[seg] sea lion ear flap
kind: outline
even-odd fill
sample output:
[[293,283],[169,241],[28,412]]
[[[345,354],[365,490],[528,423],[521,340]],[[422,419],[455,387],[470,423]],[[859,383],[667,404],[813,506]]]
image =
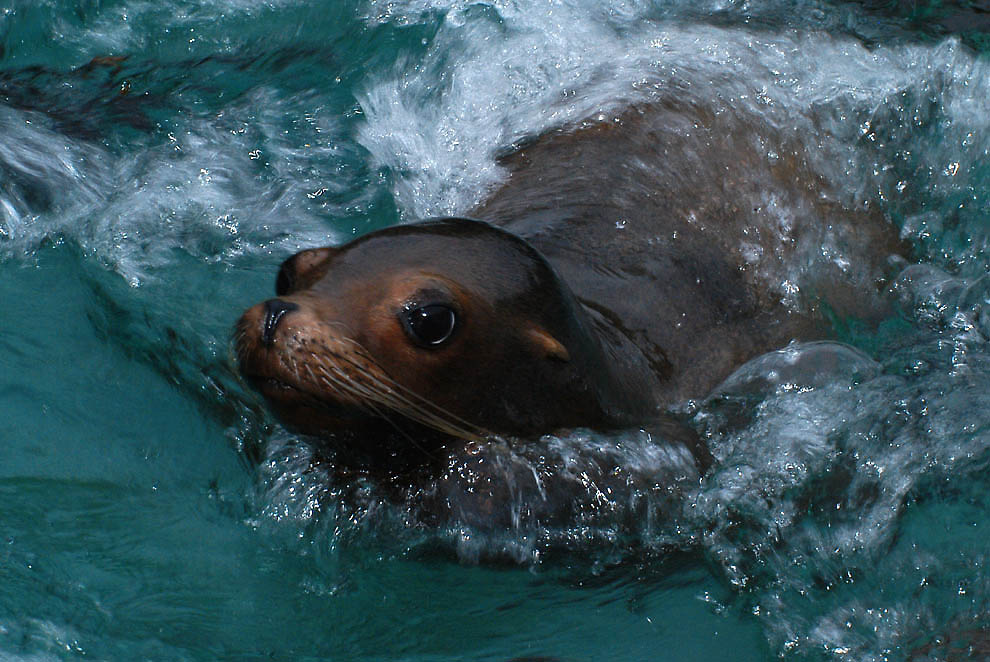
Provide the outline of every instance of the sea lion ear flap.
[[530,327],[525,333],[526,340],[530,343],[536,353],[550,359],[567,363],[570,359],[569,353],[565,346],[544,329],[537,327]]

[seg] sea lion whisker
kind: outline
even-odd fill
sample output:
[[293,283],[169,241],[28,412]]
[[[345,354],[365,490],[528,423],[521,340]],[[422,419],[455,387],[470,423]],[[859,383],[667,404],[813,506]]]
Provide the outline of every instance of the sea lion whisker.
[[[410,418],[438,430],[454,436],[476,441],[482,439],[478,435],[455,425],[450,421],[402,397],[386,384],[380,376],[369,373],[361,373],[371,380],[374,386],[384,385],[387,390],[372,388],[367,385],[356,382],[344,373],[339,376],[328,374],[324,366],[317,366],[326,379],[334,385],[352,394],[363,396],[364,400],[361,404],[367,405],[373,402],[384,405],[390,410],[403,412]],[[398,427],[394,422],[390,421],[393,426]],[[335,371],[340,369],[334,366]]]
[[[391,391],[394,397],[399,398],[404,405],[429,415],[433,421],[440,417],[445,423],[446,432],[452,428],[457,430],[459,435],[464,435],[470,440],[479,441],[485,437],[492,436],[490,432],[461,418],[430,400],[406,387],[389,376],[376,360],[355,340],[346,337],[342,339],[352,344],[360,351],[360,356],[377,367],[380,374],[368,376],[380,381]],[[344,360],[360,369],[364,367],[345,356]],[[413,402],[409,398],[417,400],[420,404]],[[435,411],[429,411],[425,408],[430,408]]]
[[[350,395],[357,396],[357,403],[360,407],[370,410],[377,415],[384,418],[382,410],[374,406],[376,403],[385,405],[393,409],[397,409],[381,392],[354,380],[344,373],[336,365],[332,366],[332,371],[328,371],[324,365],[315,366],[319,371],[323,382],[330,386]],[[318,376],[312,374],[312,369],[307,365],[307,369],[316,381]]]
[[[477,441],[491,435],[491,433],[460,418],[444,408],[408,389],[393,380],[389,380],[394,391],[393,397],[420,412],[430,417],[432,421],[441,421],[447,431],[455,430],[461,436]],[[412,402],[405,397],[403,393],[419,400],[422,404]]]
[[343,371],[334,360],[327,361],[323,355],[316,359],[316,366],[325,379],[329,380],[333,384],[340,386],[350,393],[365,398],[378,399],[379,393],[368,385],[357,380],[352,376]]
[[[376,382],[375,386],[381,386],[384,390],[377,392],[382,396],[388,395],[395,398],[405,407],[413,408],[434,415],[443,415],[464,424],[465,427],[475,428],[479,433],[488,434],[486,431],[460,418],[426,398],[406,387],[390,377],[384,369],[360,344],[348,337],[341,340],[351,343],[359,350],[359,356],[378,369],[374,372],[367,371],[367,367],[348,357],[341,357],[347,362],[356,368],[366,377]],[[427,412],[423,406],[434,408],[435,412]],[[412,398],[419,401],[418,404],[408,398]],[[338,366],[334,366],[337,370],[341,370]],[[349,376],[344,377],[351,380]]]
[[[361,408],[380,418],[385,419],[392,426],[398,428],[375,404],[374,393],[349,379],[345,376],[341,377],[334,375],[326,370],[325,366],[319,364],[315,367],[321,372],[319,376],[315,374],[312,367],[308,364],[304,367],[314,382],[322,383],[345,394],[356,396],[356,404]],[[425,449],[419,448],[425,452]],[[411,442],[415,443],[411,438]]]
[[[347,379],[336,376],[327,372],[320,366],[321,375],[319,379],[325,384],[342,392],[349,395],[357,396],[356,402],[357,406],[378,416],[384,418],[383,412],[375,406],[374,393]],[[313,379],[318,379],[315,375]]]
[[359,396],[359,405],[365,400],[373,400],[374,392],[348,378],[346,375],[334,375],[321,366],[317,366],[320,372],[320,378],[312,374],[312,370],[308,365],[307,368],[315,382],[321,380],[325,383],[331,386],[339,389],[350,395]]
[[[361,408],[369,411],[379,418],[383,419],[418,450],[433,460],[435,456],[417,442],[388,415],[387,410],[383,410],[376,406],[377,402],[375,397],[378,393],[350,380],[346,375],[339,377],[327,371],[324,365],[316,365],[325,382],[332,386],[363,397],[357,402]],[[307,369],[313,378],[318,379],[307,364]],[[339,369],[335,364],[334,368]]]
[[343,378],[334,375],[326,370],[324,366],[318,363],[315,367],[319,372],[319,376],[314,372],[314,366],[308,363],[303,366],[313,381],[319,383],[323,383],[351,395],[355,395],[362,399],[367,395],[359,389],[355,383],[345,377]]
[[346,385],[346,390],[363,396],[369,401],[373,401],[386,407],[390,410],[402,412],[408,417],[430,427],[454,436],[468,440],[480,441],[483,437],[457,425],[448,419],[422,406],[403,397],[386,383],[377,375],[364,372],[363,376],[371,380],[371,384],[359,384],[342,372],[343,377],[334,379],[335,383]]
[[[393,409],[402,411],[411,417],[431,427],[468,440],[479,441],[489,434],[483,430],[473,431],[468,428],[475,427],[467,422],[461,420],[441,407],[399,384],[390,378],[374,375],[368,375],[386,389],[375,392],[379,401],[389,405]],[[409,399],[404,393],[419,400],[419,403]]]
[[373,402],[368,402],[364,405],[378,416],[387,422],[391,426],[415,448],[431,459],[436,459],[436,456],[423,447],[389,416],[386,411],[379,410]]

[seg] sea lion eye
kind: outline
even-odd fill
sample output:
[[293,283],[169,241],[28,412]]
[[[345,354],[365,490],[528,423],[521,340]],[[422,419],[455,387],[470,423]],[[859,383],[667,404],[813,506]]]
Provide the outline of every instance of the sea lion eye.
[[435,347],[441,345],[451,337],[455,329],[457,318],[455,311],[447,305],[441,304],[429,304],[422,306],[411,307],[403,311],[402,318],[406,331],[415,342],[426,347]]

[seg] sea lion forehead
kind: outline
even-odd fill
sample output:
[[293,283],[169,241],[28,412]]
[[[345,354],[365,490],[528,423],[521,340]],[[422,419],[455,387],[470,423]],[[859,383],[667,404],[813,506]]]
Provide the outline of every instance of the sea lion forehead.
[[524,255],[529,258],[539,256],[525,241],[513,234],[482,221],[455,217],[447,217],[427,220],[411,224],[396,225],[365,235],[346,245],[343,249],[356,251],[373,250],[383,250],[383,246],[414,255],[419,254],[436,257],[451,249],[458,249],[452,254],[478,258],[488,255],[497,260],[503,260],[510,254]]
[[531,289],[534,284],[553,277],[552,272],[541,255],[520,238],[481,221],[458,218],[444,218],[414,224],[394,226],[365,235],[342,247],[334,256],[324,277],[326,287],[345,274],[379,277],[387,274],[420,270],[424,273],[436,274],[474,289],[486,289],[496,282],[503,294]]

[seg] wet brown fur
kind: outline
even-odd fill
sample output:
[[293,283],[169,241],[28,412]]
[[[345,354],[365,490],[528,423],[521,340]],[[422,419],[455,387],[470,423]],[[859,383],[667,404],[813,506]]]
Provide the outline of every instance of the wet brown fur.
[[[238,327],[238,352],[243,373],[254,380],[284,421],[307,432],[336,435],[386,421],[408,439],[439,431],[444,439],[476,440],[490,433],[534,435],[565,427],[612,428],[650,422],[670,403],[704,396],[743,361],[796,340],[829,337],[829,316],[872,318],[882,306],[877,295],[888,257],[901,251],[896,235],[877,210],[852,207],[817,174],[800,144],[785,133],[727,113],[712,113],[687,104],[670,103],[626,110],[621,116],[552,132],[502,158],[509,179],[471,213],[511,232],[459,219],[396,227],[373,233],[342,247],[307,250],[286,262],[284,276],[293,282],[283,299],[301,307],[279,324],[274,345],[266,348],[258,339],[264,320],[260,304],[246,312]],[[423,288],[443,290],[460,308],[465,324],[449,347],[436,351],[411,344],[395,318],[404,301]]]

